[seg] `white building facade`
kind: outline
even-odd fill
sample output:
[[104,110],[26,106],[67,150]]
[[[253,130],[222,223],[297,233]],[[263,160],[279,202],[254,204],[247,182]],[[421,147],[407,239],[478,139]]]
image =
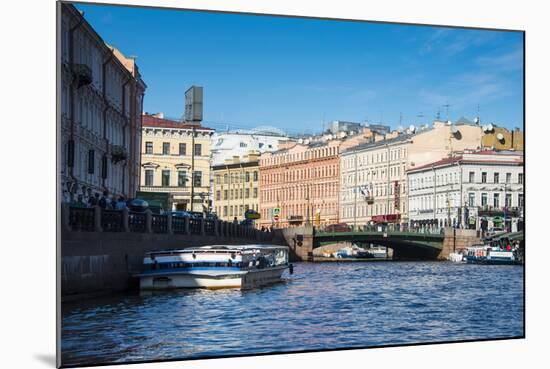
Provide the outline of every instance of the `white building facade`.
[[60,108],[60,176],[63,200],[68,201],[74,200],[77,195],[107,191],[116,196],[133,197],[139,186],[140,168],[141,116],[144,93],[146,88],[134,60],[126,57],[118,50],[106,44],[76,8],[70,4],[59,4],[61,13]]
[[411,139],[410,135],[403,134],[393,138],[359,145],[351,148],[341,154],[341,165],[340,220],[350,225],[362,226],[371,222],[377,222],[402,223],[402,214],[407,213],[406,204],[406,178],[407,152]]
[[436,230],[448,226],[481,230],[485,231],[495,226],[510,231],[523,230],[524,187],[523,152],[505,151],[472,151],[412,169],[407,171],[410,227]]
[[232,160],[236,156],[243,158],[251,151],[262,153],[267,152],[273,152],[279,149],[280,144],[288,141],[289,139],[283,131],[273,127],[258,127],[251,130],[237,130],[225,132],[215,132],[211,139],[212,165],[223,165],[228,158]]

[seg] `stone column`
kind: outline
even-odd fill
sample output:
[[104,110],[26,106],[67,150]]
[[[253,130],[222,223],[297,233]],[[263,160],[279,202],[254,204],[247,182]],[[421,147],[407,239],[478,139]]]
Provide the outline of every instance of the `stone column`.
[[219,227],[220,223],[219,220],[215,219],[217,220],[213,220],[214,228],[214,234],[215,236],[219,236],[220,232],[219,231]]
[[128,232],[130,231],[129,226],[129,211],[126,207],[122,209],[122,231],[124,232]]
[[172,223],[172,214],[170,211],[167,215],[167,234],[173,234]]
[[190,224],[189,226],[190,219],[187,215],[184,219],[184,233],[185,235],[189,235],[191,234],[190,229]]
[[152,213],[150,209],[148,209],[145,211],[146,217],[146,223],[145,221],[146,229],[146,233],[151,233],[153,232],[152,227]]
[[61,222],[62,228],[66,231],[71,231],[70,222],[70,208],[68,204],[66,203],[62,203],[61,206]]
[[94,231],[97,232],[102,232],[101,221],[101,211],[102,211],[101,207],[97,206],[94,206]]
[[205,226],[206,220],[203,218],[201,218],[200,221],[200,235],[204,236],[205,234]]

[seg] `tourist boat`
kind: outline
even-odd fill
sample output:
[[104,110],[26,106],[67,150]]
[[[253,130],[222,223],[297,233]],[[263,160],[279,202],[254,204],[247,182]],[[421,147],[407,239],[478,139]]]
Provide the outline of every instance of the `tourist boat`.
[[459,252],[454,252],[450,253],[447,259],[452,262],[458,263],[462,263],[465,262],[465,259],[463,254]]
[[515,250],[507,251],[502,249],[498,247],[494,247],[487,245],[474,245],[474,246],[467,248],[466,258],[466,262],[472,264],[490,264],[494,265],[513,264],[520,264],[520,261],[517,259]]
[[372,247],[368,249],[367,250],[368,253],[370,258],[387,258],[387,251],[386,247],[380,246],[376,246],[378,247]]
[[280,281],[284,270],[288,268],[288,246],[254,245],[222,245],[218,246],[206,246],[174,250],[158,251],[147,253],[144,258],[144,272],[138,275],[140,279],[140,289],[145,290],[158,290],[180,288],[206,288],[210,289],[231,288],[249,289]]

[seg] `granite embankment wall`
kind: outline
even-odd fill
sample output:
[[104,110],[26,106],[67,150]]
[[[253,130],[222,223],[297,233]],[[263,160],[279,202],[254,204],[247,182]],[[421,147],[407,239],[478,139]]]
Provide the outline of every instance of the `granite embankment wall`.
[[139,280],[134,276],[143,270],[142,262],[145,253],[157,250],[183,248],[208,245],[257,244],[279,244],[286,245],[284,237],[280,235],[280,231],[264,232],[255,229],[221,221],[176,219],[166,215],[162,216],[149,213],[143,214],[133,214],[127,211],[103,211],[99,208],[91,209],[76,209],[63,207],[60,237],[60,255],[58,269],[60,273],[61,295],[64,300],[98,294],[126,290],[137,287]]

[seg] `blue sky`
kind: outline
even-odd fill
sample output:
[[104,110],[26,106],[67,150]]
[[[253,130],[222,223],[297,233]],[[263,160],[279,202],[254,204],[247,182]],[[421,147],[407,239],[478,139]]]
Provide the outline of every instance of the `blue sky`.
[[244,15],[78,4],[86,18],[106,42],[118,48],[128,56],[135,56],[143,78],[148,86],[143,109],[148,112],[164,112],[166,116],[181,117],[183,110],[184,92],[192,84],[204,86],[204,125],[216,126],[222,123],[245,127],[272,125],[295,133],[321,131],[324,122],[339,120],[388,124],[396,128],[402,116],[402,126],[431,122],[439,110],[443,119],[447,117],[446,103],[450,119],[455,120],[462,116],[472,119],[479,114],[482,120],[510,128],[523,126],[523,34],[518,32],[472,30],[447,28]]

